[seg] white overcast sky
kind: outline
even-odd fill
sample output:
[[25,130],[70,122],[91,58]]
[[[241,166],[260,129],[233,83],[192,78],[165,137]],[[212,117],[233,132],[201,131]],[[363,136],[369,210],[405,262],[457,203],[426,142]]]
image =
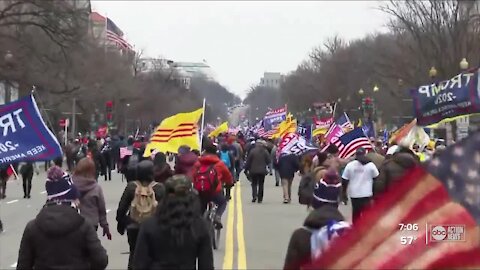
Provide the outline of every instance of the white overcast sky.
[[93,10],[109,17],[125,32],[127,40],[134,45],[136,49],[143,49],[146,55],[152,57],[164,57],[175,61],[200,62],[205,59],[212,68],[219,82],[233,92],[243,97],[246,91],[252,85],[257,84],[265,71],[287,73],[295,69],[313,47],[322,44],[325,39],[337,34],[348,40],[358,38],[370,33],[384,30],[387,17],[376,9],[378,1],[240,1],[236,2],[222,1],[110,1],[92,1]]

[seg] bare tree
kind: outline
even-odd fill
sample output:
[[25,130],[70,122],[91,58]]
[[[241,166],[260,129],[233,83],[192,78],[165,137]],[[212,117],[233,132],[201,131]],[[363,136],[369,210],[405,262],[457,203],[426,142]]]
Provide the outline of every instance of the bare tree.
[[478,48],[480,40],[479,16],[472,7],[476,1],[458,1],[454,0],[442,1],[431,0],[427,1],[395,1],[391,0],[379,8],[393,17],[388,25],[397,38],[398,45],[407,54],[415,56],[416,61],[407,66],[425,74],[430,66],[435,66],[442,78],[447,78],[459,73],[458,62],[465,57],[474,63],[478,63],[480,59],[480,52]]

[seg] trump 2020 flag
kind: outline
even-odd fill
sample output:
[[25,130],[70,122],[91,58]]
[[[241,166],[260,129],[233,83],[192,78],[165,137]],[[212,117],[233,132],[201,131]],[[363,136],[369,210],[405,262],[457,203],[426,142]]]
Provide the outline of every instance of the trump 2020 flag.
[[19,100],[0,106],[0,164],[8,164],[27,161],[38,161],[51,160],[62,155],[62,151],[58,141],[54,135],[46,126],[41,116],[33,95],[30,95]]
[[295,155],[300,156],[307,152],[311,151],[315,151],[319,150],[316,147],[309,145],[303,137],[295,133],[288,133],[282,137],[282,139],[278,147],[276,155],[277,161],[281,156],[290,155]]

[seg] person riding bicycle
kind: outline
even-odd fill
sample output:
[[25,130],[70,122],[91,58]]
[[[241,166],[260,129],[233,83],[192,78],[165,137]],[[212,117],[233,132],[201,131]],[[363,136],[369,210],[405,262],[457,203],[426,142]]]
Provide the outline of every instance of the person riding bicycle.
[[221,218],[226,208],[227,200],[223,193],[223,185],[230,187],[234,185],[233,177],[228,168],[217,155],[217,149],[215,145],[210,144],[205,146],[204,152],[194,167],[193,184],[194,188],[198,191],[200,200],[201,200],[202,214],[206,211],[209,201],[213,202],[218,205],[216,216],[214,221],[218,227],[222,228]]

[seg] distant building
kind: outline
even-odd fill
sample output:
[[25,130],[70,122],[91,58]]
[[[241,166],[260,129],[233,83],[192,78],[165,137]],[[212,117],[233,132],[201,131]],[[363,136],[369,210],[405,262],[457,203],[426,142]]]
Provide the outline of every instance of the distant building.
[[205,62],[174,62],[173,65],[176,71],[176,76],[181,77],[186,77],[191,79],[194,78],[202,78],[208,80],[215,80],[215,76],[210,66]]
[[172,64],[174,63],[172,60],[156,58],[140,58],[139,61],[138,66],[137,68],[139,73],[147,73],[156,71],[167,70],[171,68],[172,68]]
[[285,77],[283,74],[275,72],[265,72],[263,77],[260,80],[260,86],[269,87],[279,89],[281,85],[282,81],[283,83],[285,79]]

